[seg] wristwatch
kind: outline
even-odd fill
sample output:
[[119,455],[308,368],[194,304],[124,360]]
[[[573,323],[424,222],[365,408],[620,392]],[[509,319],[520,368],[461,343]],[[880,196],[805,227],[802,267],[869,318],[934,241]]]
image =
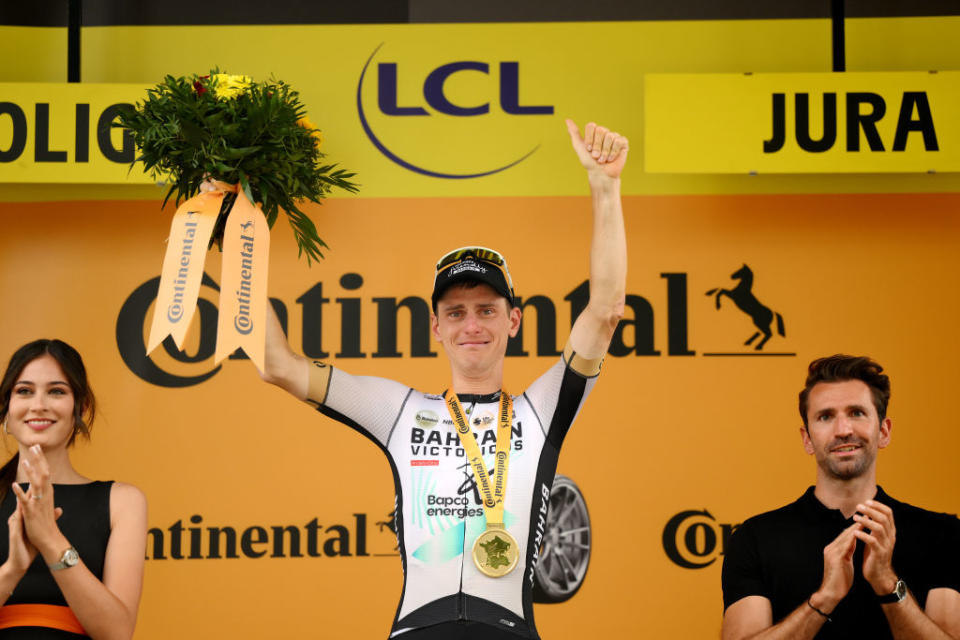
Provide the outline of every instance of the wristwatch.
[[76,549],[71,546],[63,552],[58,562],[54,564],[48,565],[49,569],[52,571],[60,570],[72,567],[78,564],[80,559],[79,555]]
[[878,596],[878,600],[881,604],[896,603],[902,602],[906,599],[907,589],[905,582],[899,578],[892,593],[881,596]]

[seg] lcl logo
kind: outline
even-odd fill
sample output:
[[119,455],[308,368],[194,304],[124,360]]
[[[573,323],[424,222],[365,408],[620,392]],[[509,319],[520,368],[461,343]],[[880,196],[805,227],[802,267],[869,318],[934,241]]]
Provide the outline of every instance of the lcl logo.
[[[501,61],[494,63],[468,60],[445,63],[427,73],[422,82],[422,103],[399,105],[398,84],[403,78],[404,68],[398,62],[381,62],[376,65],[376,78],[377,108],[384,116],[400,118],[420,118],[441,115],[456,117],[473,117],[491,114],[491,100],[474,104],[456,104],[447,94],[446,85],[454,74],[497,74],[499,78],[497,104],[503,113],[513,116],[532,116],[553,115],[553,105],[520,105],[521,70],[519,61]],[[494,174],[510,168],[526,159],[539,148],[539,143],[507,164],[464,173],[455,173],[418,165],[405,159],[389,148],[373,130],[363,103],[363,88],[374,58],[384,45],[382,44],[375,49],[366,62],[360,75],[356,97],[358,114],[366,135],[378,150],[393,162],[411,171],[436,178],[455,179],[475,178]]]

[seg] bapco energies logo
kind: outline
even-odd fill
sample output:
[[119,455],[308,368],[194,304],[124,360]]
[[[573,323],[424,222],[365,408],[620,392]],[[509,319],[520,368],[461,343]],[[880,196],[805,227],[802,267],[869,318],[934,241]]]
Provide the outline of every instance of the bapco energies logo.
[[[476,149],[478,145],[489,142],[491,136],[498,135],[501,142],[510,140],[511,136],[503,135],[502,124],[510,119],[553,115],[553,105],[520,105],[521,70],[520,61],[461,60],[442,64],[422,75],[417,72],[421,62],[374,61],[385,45],[381,42],[366,60],[359,77],[356,96],[357,113],[365,133],[377,150],[394,163],[414,173],[442,179],[463,179],[483,177],[504,171],[520,163],[537,151],[539,144],[536,140],[512,143],[526,146],[518,149],[512,157],[490,157]],[[457,129],[464,133],[466,121],[483,117],[489,126],[469,130],[473,134],[457,140]],[[475,96],[489,90],[489,75],[498,74],[497,107],[491,107],[492,94],[481,98]],[[372,85],[376,95],[375,105],[364,106],[365,85]],[[422,101],[411,99],[401,106],[400,94],[411,95],[421,94]],[[465,98],[457,98],[453,86],[459,87],[461,94],[472,96],[473,103],[464,104]],[[450,118],[462,121],[452,127],[448,126]],[[374,131],[375,119],[385,130]],[[444,164],[456,164],[461,170],[455,170]],[[436,122],[445,118],[447,123]],[[422,77],[422,92],[419,86]]]

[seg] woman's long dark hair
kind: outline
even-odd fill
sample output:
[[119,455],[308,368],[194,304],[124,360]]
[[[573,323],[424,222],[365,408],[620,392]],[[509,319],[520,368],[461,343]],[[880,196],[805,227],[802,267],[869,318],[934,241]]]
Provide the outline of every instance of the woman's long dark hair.
[[[85,368],[81,356],[73,347],[62,341],[55,339],[40,339],[22,346],[12,356],[0,384],[0,422],[6,423],[12,390],[23,370],[28,364],[37,358],[48,354],[58,362],[66,377],[74,398],[74,428],[67,445],[72,445],[78,434],[89,439],[90,428],[95,415],[95,398],[88,382]],[[19,452],[0,468],[0,500],[2,500],[11,485],[15,481],[19,462]]]

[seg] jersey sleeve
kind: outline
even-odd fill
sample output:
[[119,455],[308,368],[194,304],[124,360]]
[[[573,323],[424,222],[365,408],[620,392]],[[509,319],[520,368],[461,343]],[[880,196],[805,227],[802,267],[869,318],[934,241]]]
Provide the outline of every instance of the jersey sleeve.
[[762,579],[762,566],[757,537],[751,523],[747,521],[733,531],[724,555],[721,575],[724,611],[731,605],[742,598],[753,595],[768,597]]
[[559,449],[566,434],[596,382],[603,358],[587,359],[574,352],[568,341],[562,358],[558,361],[530,386],[524,394],[534,411],[547,439],[555,448]]
[[383,378],[352,375],[322,362],[315,362],[310,366],[307,401],[325,415],[357,430],[386,448],[395,425],[412,389],[400,383]]

